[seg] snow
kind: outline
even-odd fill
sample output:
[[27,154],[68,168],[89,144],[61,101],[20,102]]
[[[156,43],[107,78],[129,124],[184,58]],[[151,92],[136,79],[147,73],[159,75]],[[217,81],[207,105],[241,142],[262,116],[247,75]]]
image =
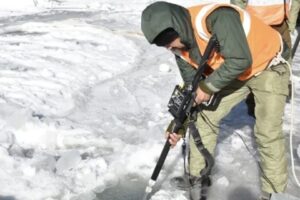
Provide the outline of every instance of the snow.
[[[164,49],[149,45],[142,35],[140,28],[140,13],[152,0],[113,1],[109,0],[11,0],[0,2],[0,130],[0,199],[25,200],[140,200],[165,142],[164,131],[171,118],[167,110],[167,103],[174,86],[182,81],[172,54]],[[241,199],[256,199],[259,192],[258,168],[256,163],[257,153],[253,140],[253,119],[247,116],[245,104],[241,102],[223,122],[216,152],[216,164],[213,171],[213,185],[208,199]],[[173,189],[169,183],[170,177],[183,174],[183,164],[179,144],[170,151],[151,198],[153,200],[188,200],[187,192]],[[300,141],[298,132],[300,120],[294,115],[294,145],[296,172],[299,178],[300,150]],[[300,59],[299,48],[293,64],[295,87],[295,113],[299,112],[299,76]],[[289,137],[291,113],[292,109],[290,102],[286,108],[286,114],[284,120],[284,133]],[[293,196],[300,197],[299,189],[290,175],[287,193]],[[174,0],[168,1],[186,6],[197,4],[196,0],[190,1]]]
[[218,184],[222,186],[223,187],[228,187],[229,183],[228,179],[226,177],[223,177],[219,178],[216,182],[216,184]]

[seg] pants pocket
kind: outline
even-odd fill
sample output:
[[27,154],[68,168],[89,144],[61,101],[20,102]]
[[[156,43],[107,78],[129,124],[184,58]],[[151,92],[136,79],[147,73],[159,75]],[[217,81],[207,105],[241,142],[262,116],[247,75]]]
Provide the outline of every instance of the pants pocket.
[[266,71],[268,78],[267,78],[269,86],[267,88],[271,89],[270,93],[271,92],[284,95],[287,96],[289,93],[288,84],[289,86],[290,76],[290,72],[288,64],[282,63],[275,66],[273,66],[266,70]]

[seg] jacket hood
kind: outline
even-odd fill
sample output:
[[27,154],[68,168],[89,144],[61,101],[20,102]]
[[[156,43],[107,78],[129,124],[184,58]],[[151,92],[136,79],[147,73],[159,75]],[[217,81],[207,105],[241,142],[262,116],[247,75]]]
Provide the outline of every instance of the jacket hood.
[[153,44],[154,39],[163,31],[168,28],[172,28],[178,33],[182,43],[184,43],[187,47],[189,49],[190,55],[193,59],[199,63],[201,59],[200,53],[193,33],[193,29],[191,23],[191,18],[188,10],[181,6],[166,2],[161,1],[148,5],[150,6],[146,7],[142,13],[141,24],[141,28],[146,38],[150,44]]

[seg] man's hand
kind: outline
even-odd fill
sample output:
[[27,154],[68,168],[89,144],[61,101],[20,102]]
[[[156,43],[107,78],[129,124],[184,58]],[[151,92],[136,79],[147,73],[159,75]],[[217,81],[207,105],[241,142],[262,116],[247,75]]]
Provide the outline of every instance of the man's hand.
[[166,132],[166,138],[168,138],[169,144],[170,142],[172,148],[176,146],[177,142],[183,137],[181,135],[174,133]]
[[199,86],[196,91],[196,99],[195,97],[196,104],[201,104],[201,103],[209,101],[211,97],[211,95],[204,92],[204,90],[203,92]]

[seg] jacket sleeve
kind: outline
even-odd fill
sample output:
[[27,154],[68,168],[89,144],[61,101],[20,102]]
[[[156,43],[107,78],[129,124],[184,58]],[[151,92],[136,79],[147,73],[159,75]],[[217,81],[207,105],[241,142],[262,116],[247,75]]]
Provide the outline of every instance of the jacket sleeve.
[[297,20],[300,8],[300,0],[292,0],[291,9],[290,7],[289,15],[288,19],[289,29],[291,32],[294,32],[296,25]]
[[247,5],[247,0],[230,0],[230,3],[238,6],[243,9],[245,9]]
[[195,68],[191,66],[191,65],[181,58],[179,56],[175,55],[176,60],[180,73],[185,85],[190,84],[191,84],[195,74],[196,74],[196,72]]
[[220,52],[224,59],[224,63],[217,69],[205,79],[204,83],[200,84],[201,89],[205,91],[209,90],[211,93],[220,91],[223,88],[228,85],[247,69],[252,63],[252,59],[251,54],[246,37],[240,18],[239,13],[232,8],[226,7],[221,7],[216,10],[209,15],[207,19],[207,27],[211,33],[216,35],[220,45]]

